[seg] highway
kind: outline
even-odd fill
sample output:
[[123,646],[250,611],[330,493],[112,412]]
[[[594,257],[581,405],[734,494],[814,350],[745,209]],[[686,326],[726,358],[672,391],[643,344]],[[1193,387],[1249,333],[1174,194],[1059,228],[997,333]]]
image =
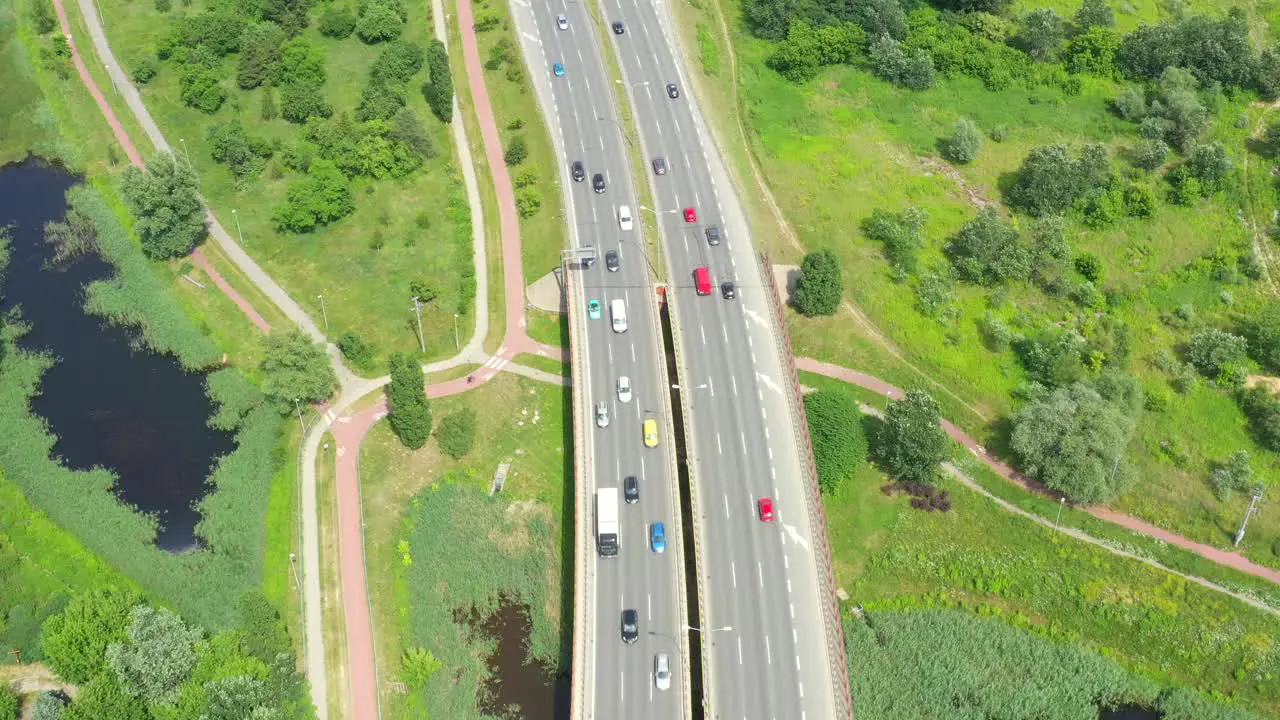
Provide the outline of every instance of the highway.
[[[561,162],[560,176],[565,190],[572,244],[597,247],[595,267],[573,270],[586,298],[600,301],[601,318],[588,320],[585,309],[577,309],[586,325],[588,384],[574,387],[577,402],[607,402],[609,421],[607,428],[589,427],[594,476],[589,479],[593,496],[576,499],[589,505],[593,532],[595,515],[594,490],[598,487],[617,487],[620,498],[620,548],[616,558],[602,558],[593,550],[587,560],[595,585],[579,597],[590,598],[593,629],[585,717],[645,720],[688,717],[682,631],[687,621],[681,611],[682,547],[674,530],[679,504],[672,472],[674,447],[664,394],[666,387],[652,271],[643,256],[642,223],[635,217],[634,230],[621,230],[617,210],[623,204],[639,212],[610,84],[600,61],[602,49],[586,5],[559,0],[530,7],[517,0],[512,8],[531,72]],[[670,655],[673,675],[670,690],[656,690],[653,675],[656,653]],[[621,612],[629,608],[639,612],[639,640],[625,645],[621,638]],[[665,523],[669,540],[664,554],[649,550],[649,526],[654,521]],[[627,330],[622,334],[611,329],[610,303],[619,297],[627,303]],[[658,420],[660,441],[657,448],[646,448],[641,427],[646,417]],[[624,477],[637,476],[641,495],[636,504],[621,503]],[[620,376],[630,377],[633,398],[620,402],[616,384]],[[579,182],[572,178],[571,163],[581,160],[585,176]],[[618,253],[618,271],[607,271],[605,254]],[[603,176],[604,192],[595,192],[594,175]],[[551,69],[556,62],[563,64],[564,76],[556,76]],[[557,27],[563,13],[569,27]]]
[[[625,33],[610,33],[634,110],[669,267],[683,363],[684,400],[692,439],[690,451],[702,555],[698,560],[704,612],[701,621],[708,633],[706,699],[711,718],[833,719],[838,715],[822,598],[796,432],[788,399],[790,375],[782,363],[772,307],[741,206],[694,101],[690,84],[674,51],[672,20],[659,0],[602,0],[607,25],[621,20]],[[711,296],[696,295],[692,272],[701,265],[710,268],[713,287]],[[765,523],[758,518],[757,500],[769,496],[776,504],[777,522]],[[727,280],[738,284],[736,299],[723,299],[719,285]],[[711,247],[705,233],[710,225],[720,228],[722,243]],[[655,175],[651,163],[656,156],[666,159],[667,173]],[[697,220],[688,223],[683,210],[693,207]],[[679,97],[669,98],[667,84],[675,83]]]

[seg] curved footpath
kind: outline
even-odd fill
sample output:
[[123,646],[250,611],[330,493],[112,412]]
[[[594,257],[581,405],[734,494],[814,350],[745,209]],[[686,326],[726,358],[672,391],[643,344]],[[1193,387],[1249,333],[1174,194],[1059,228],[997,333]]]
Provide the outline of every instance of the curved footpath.
[[[311,318],[235,243],[210,210],[206,210],[210,232],[232,261],[289,319],[327,346],[342,386],[339,396],[309,427],[300,452],[305,587],[303,591],[307,675],[320,719],[326,718],[328,706],[320,605],[318,532],[316,528],[315,457],[325,431],[332,431],[338,448],[337,483],[341,569],[354,716],[361,719],[378,717],[376,671],[366,584],[358,480],[359,446],[369,428],[386,414],[385,399],[354,415],[338,416],[349,404],[386,384],[388,378],[362,378],[350,372]],[[428,397],[436,398],[478,387],[502,369],[543,381],[565,384],[567,379],[510,362],[523,351],[564,360],[563,350],[534,342],[526,334],[525,297],[518,218],[510,176],[503,161],[501,144],[485,84],[468,0],[456,0],[465,66],[499,205],[507,324],[502,345],[493,357],[480,347],[487,332],[487,282],[483,218],[471,155],[462,121],[451,124],[471,208],[478,285],[475,333],[456,357],[422,366],[425,374],[471,363],[482,364],[470,384],[463,378],[427,387]],[[1212,561],[1280,584],[1280,571],[1257,565],[1243,556],[1189,540],[1145,522],[1096,505],[1085,509],[1096,517],[1194,552]],[[155,147],[172,152],[111,51],[92,0],[79,1],[96,53]],[[131,162],[140,168],[144,162],[88,70],[74,40],[63,0],[53,0],[62,32],[70,45],[74,66]],[[796,358],[796,367],[858,385],[895,399],[903,391],[869,375],[807,358]],[[1000,475],[1033,491],[1032,482],[994,457],[960,429],[944,419],[943,429]],[[262,332],[271,327],[252,305],[233,289],[197,248],[192,259]],[[446,41],[443,0],[433,0],[435,35]],[[973,483],[965,483],[1007,509],[1043,523],[1047,520],[1000,500]],[[1193,576],[1183,576],[1258,606],[1257,602]],[[1077,538],[1123,553],[1076,530],[1057,528]],[[1161,568],[1159,564],[1138,556],[1130,556]]]

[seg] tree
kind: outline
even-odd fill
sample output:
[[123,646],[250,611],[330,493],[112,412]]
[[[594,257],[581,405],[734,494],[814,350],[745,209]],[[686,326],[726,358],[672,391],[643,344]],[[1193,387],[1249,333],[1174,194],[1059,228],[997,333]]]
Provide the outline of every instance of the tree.
[[138,596],[131,592],[120,592],[108,588],[74,596],[60,613],[51,616],[43,623],[41,631],[41,647],[47,663],[65,681],[76,684],[84,684],[104,669],[106,648],[112,643],[125,640],[124,629],[128,622],[131,608],[139,602]]
[[443,417],[435,433],[440,449],[457,460],[468,454],[472,450],[474,439],[476,414],[471,408],[465,408],[459,411],[451,413]]
[[240,53],[236,77],[238,86],[243,89],[251,89],[278,78],[282,56],[282,46],[285,41],[285,33],[276,24],[263,22],[250,25],[243,34],[240,45]]
[[280,71],[279,82],[283,84],[300,84],[321,87],[327,79],[326,60],[323,49],[305,37],[296,37],[285,42],[281,49]]
[[19,705],[19,698],[9,688],[7,684],[0,686],[0,720],[17,720]]
[[434,115],[442,122],[451,123],[454,91],[447,50],[439,40],[434,40],[427,46],[426,59],[430,80],[422,88],[423,94]]
[[154,54],[146,53],[135,58],[131,64],[131,76],[135,83],[140,85],[148,83],[155,78],[158,73],[159,67],[159,63]]
[[1115,22],[1113,11],[1105,0],[1084,0],[1080,8],[1074,16],[1074,24],[1078,31],[1085,31],[1095,28],[1112,28]]
[[1164,163],[1168,153],[1169,147],[1162,139],[1143,139],[1136,144],[1132,150],[1130,156],[1132,163],[1137,167],[1148,172],[1156,170]]
[[1084,338],[1074,331],[1048,328],[1015,343],[1015,350],[1029,377],[1045,386],[1054,387],[1065,386],[1081,378],[1083,374],[1083,355],[1085,343]]
[[806,316],[831,315],[835,313],[840,303],[843,291],[842,272],[838,260],[831,250],[821,250],[806,255],[802,262],[793,298],[793,302],[797,310]]
[[860,224],[865,237],[883,244],[886,257],[895,271],[904,276],[915,272],[918,264],[917,253],[925,245],[921,232],[927,219],[926,212],[911,206],[901,213],[893,213],[877,209]]
[[937,4],[945,9],[963,13],[988,13],[994,15],[999,15],[1011,4],[1012,0],[937,0]]
[[99,673],[86,685],[82,685],[76,700],[64,713],[63,720],[137,720],[150,717],[145,701],[141,698],[130,694],[123,689],[113,673]]
[[355,367],[362,368],[366,366],[372,361],[374,353],[374,347],[353,331],[346,331],[340,337],[337,344],[344,357]]
[[222,11],[208,11],[189,16],[185,23],[183,44],[192,48],[203,48],[212,53],[215,57],[220,58],[240,50],[242,37],[247,26],[246,20],[238,14]]
[[1280,157],[1280,119],[1270,123],[1260,136],[1259,148],[1261,153],[1270,157]]
[[330,5],[321,16],[318,27],[321,33],[326,36],[337,39],[344,39],[350,36],[356,27],[356,17],[347,6]]
[[1148,185],[1131,184],[1124,189],[1123,196],[1124,205],[1126,214],[1132,217],[1147,218],[1154,216],[1158,203],[1155,192]]
[[51,0],[32,0],[30,14],[33,27],[37,34],[44,35],[53,31],[57,26],[57,20]]
[[1196,146],[1192,151],[1186,162],[1186,169],[1189,175],[1198,181],[1202,192],[1207,195],[1214,193],[1225,188],[1228,179],[1233,168],[1233,164],[1224,147],[1219,141],[1209,144]]
[[107,662],[126,692],[141,697],[151,704],[166,704],[176,699],[181,685],[190,675],[197,662],[195,643],[201,639],[202,631],[198,628],[189,628],[178,616],[167,610],[154,608],[147,605],[137,605],[132,608],[125,641],[115,642],[108,646],[106,654]]
[[311,0],[265,0],[263,7],[263,17],[276,23],[291,37],[299,35],[309,24],[308,14],[311,6]]
[[1030,271],[1030,254],[1021,242],[1017,229],[999,219],[994,210],[988,207],[963,225],[961,229],[947,244],[946,252],[960,277],[968,282],[991,286],[1009,279],[1028,278]]
[[416,449],[423,447],[430,435],[432,427],[432,418],[428,401],[425,392],[424,379],[421,368],[413,358],[403,353],[394,353],[390,359],[390,381],[387,387],[388,420],[392,430],[407,448]]
[[1230,455],[1221,463],[1214,467],[1209,476],[1209,482],[1220,502],[1228,500],[1232,492],[1247,493],[1254,487],[1253,472],[1248,451],[1244,450],[1238,450]]
[[36,698],[30,720],[62,720],[66,708],[68,704],[66,699],[59,693],[45,691],[38,694]]
[[383,120],[389,120],[405,108],[406,100],[402,91],[395,85],[380,79],[375,76],[366,85],[362,93],[360,101],[354,113],[357,121],[364,122],[372,119]]
[[423,68],[426,54],[421,46],[410,41],[398,40],[389,43],[383,47],[370,69],[370,74],[374,79],[386,82],[407,82]]
[[224,163],[239,177],[246,177],[257,174],[264,166],[273,153],[271,144],[262,138],[249,135],[243,123],[237,118],[224,123],[217,123],[210,127],[208,137],[211,155],[216,162]]
[[355,32],[358,37],[367,44],[372,44],[395,39],[403,32],[404,22],[395,10],[384,4],[378,3],[368,7],[358,20],[356,25]]
[[1154,80],[1170,67],[1189,69],[1204,86],[1216,82],[1226,87],[1251,87],[1257,78],[1258,55],[1249,37],[1248,17],[1238,8],[1233,8],[1222,18],[1216,19],[1198,15],[1191,15],[1153,26],[1142,26],[1125,36],[1117,53],[1117,66],[1129,77],[1140,80]]
[[1069,38],[1063,53],[1063,59],[1067,70],[1073,73],[1085,73],[1107,78],[1112,77],[1115,73],[1115,56],[1121,41],[1121,36],[1112,29],[1101,27],[1095,27]]
[[804,82],[815,77],[822,66],[851,63],[865,44],[865,34],[859,26],[851,23],[814,27],[804,22],[794,22],[791,27],[786,40],[776,46],[774,52],[767,60],[768,65],[793,82]]
[[891,403],[885,411],[883,424],[875,439],[874,456],[877,463],[889,474],[903,481],[931,483],[937,479],[938,465],[948,457],[949,440],[940,426],[941,416],[938,404],[928,393],[920,389],[907,390],[904,397]]
[[265,714],[261,711],[274,709],[276,700],[272,698],[266,683],[259,679],[242,675],[228,678],[219,678],[205,683],[204,688],[208,698],[207,707],[200,720],[272,720],[280,716],[274,713]]
[[187,255],[207,234],[203,209],[198,198],[195,174],[187,163],[179,163],[170,153],[159,153],[150,160],[145,171],[132,167],[125,170],[121,185],[125,199],[135,218],[134,228],[140,238],[143,251],[152,259],[166,259]]
[[1219,379],[1238,372],[1247,354],[1248,344],[1245,338],[1214,328],[1207,328],[1194,335],[1187,347],[1187,360],[1202,374],[1208,377]]
[[528,156],[528,150],[525,142],[523,136],[517,134],[508,144],[504,154],[504,160],[507,166],[512,166],[517,165],[523,162]]
[[241,651],[247,655],[268,663],[283,653],[292,653],[292,647],[288,633],[280,614],[261,591],[251,590],[243,593],[237,601],[236,608],[241,641]]
[[1266,99],[1273,100],[1280,98],[1280,45],[1275,45],[1264,50],[1260,55],[1258,63],[1257,81],[1259,93]]
[[1247,346],[1251,354],[1258,363],[1272,373],[1280,373],[1280,300],[1269,300],[1243,322],[1243,333],[1247,340]]
[[423,159],[434,157],[437,153],[433,140],[426,132],[421,121],[413,111],[408,108],[403,108],[395,115],[394,126],[389,138],[402,144]]
[[856,0],[853,4],[853,20],[864,30],[865,36],[877,38],[886,35],[898,41],[906,40],[908,31],[906,16],[899,0]]
[[1088,145],[1083,148],[1079,158],[1072,158],[1065,143],[1033,148],[1024,160],[1009,191],[1008,203],[1016,208],[1036,217],[1062,214],[1071,208],[1076,200],[1109,184],[1111,176],[1106,148],[1099,145]]
[[1066,25],[1054,9],[1042,8],[1028,12],[1022,17],[1020,30],[1015,39],[1016,44],[1035,60],[1045,62],[1052,61],[1066,36]]
[[975,160],[981,147],[982,139],[981,133],[973,122],[966,118],[960,118],[953,126],[951,134],[947,137],[940,141],[941,151],[944,158],[953,163],[960,164],[966,164]]
[[933,59],[928,51],[918,48],[907,54],[897,41],[887,35],[883,35],[871,44],[869,51],[873,71],[885,80],[912,90],[925,90],[932,86],[935,78]]
[[288,84],[281,87],[281,114],[287,121],[297,124],[304,124],[313,117],[326,118],[332,116],[332,109],[325,98],[321,87],[308,84]]
[[420,689],[425,687],[432,675],[445,667],[426,647],[413,647],[405,651],[402,660],[402,680],[412,689]]
[[1035,399],[1014,414],[1011,446],[1027,474],[1060,492],[1074,502],[1089,503],[1105,502],[1115,497],[1131,476],[1125,459],[1125,449],[1134,428],[1134,420],[1120,404],[1106,401],[1094,388],[1083,382],[1076,382]]
[[295,411],[295,402],[308,403],[320,402],[329,398],[337,386],[337,377],[323,347],[298,330],[275,330],[264,339],[264,355],[259,367],[265,378],[263,384],[264,394],[278,402],[283,411]]
[[226,91],[220,84],[219,76],[213,71],[200,65],[187,65],[182,71],[179,77],[180,96],[184,104],[207,114],[213,114],[221,107],[227,96]]
[[804,396],[805,414],[814,452],[819,484],[823,492],[832,493],[858,472],[859,467],[866,462],[868,450],[867,441],[861,425],[861,414],[853,398],[839,391],[821,390]]
[[1243,391],[1240,397],[1241,406],[1250,423],[1250,427],[1255,437],[1262,446],[1274,451],[1280,451],[1280,402],[1263,384]]
[[1170,67],[1163,72],[1153,92],[1154,96],[1146,116],[1129,118],[1133,120],[1143,120],[1141,131],[1144,137],[1164,140],[1170,145],[1185,150],[1208,128],[1212,114],[1203,106],[1197,93],[1199,84],[1194,75],[1182,68]]

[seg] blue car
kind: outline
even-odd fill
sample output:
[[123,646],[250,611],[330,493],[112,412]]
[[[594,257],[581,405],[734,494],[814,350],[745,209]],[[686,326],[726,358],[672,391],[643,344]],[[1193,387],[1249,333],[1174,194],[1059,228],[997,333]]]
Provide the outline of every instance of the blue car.
[[565,74],[563,63],[557,62],[553,64],[553,74],[558,77]]
[[665,528],[663,522],[653,522],[650,527],[650,542],[652,551],[656,553],[664,553],[666,545],[665,534]]

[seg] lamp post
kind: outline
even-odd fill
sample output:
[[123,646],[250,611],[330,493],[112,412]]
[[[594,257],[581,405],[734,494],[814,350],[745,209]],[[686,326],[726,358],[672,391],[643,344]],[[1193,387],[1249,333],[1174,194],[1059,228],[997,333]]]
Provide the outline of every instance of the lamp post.
[[458,330],[458,322],[459,314],[454,312],[454,323],[455,345],[455,351],[460,350],[460,344]]
[[1251,500],[1250,505],[1245,515],[1241,526],[1235,536],[1233,545],[1238,547],[1244,536],[1248,521],[1253,513],[1258,502],[1261,499],[1262,491],[1261,485],[1255,488]]
[[1060,525],[1060,519],[1063,507],[1065,503],[1065,497],[1061,497],[1060,500],[1059,510],[1058,510],[1056,519],[1055,520],[1055,525]]
[[420,344],[420,351],[425,354],[425,341],[421,324],[421,315],[420,311],[421,305],[421,301],[419,297],[415,296],[413,298],[414,305],[413,309],[417,319],[417,327]]
[[300,408],[300,399],[295,397],[294,401],[295,407],[302,431],[305,434],[306,428]]
[[191,166],[189,151],[183,138],[179,138],[179,141],[184,151],[184,155],[189,167]]
[[322,311],[322,315],[325,325],[326,333],[326,337],[329,333],[329,322],[327,318],[327,310],[325,305],[324,298],[322,294],[316,296],[320,302]]
[[238,213],[237,209],[232,209],[233,218],[234,218],[240,243],[242,247],[246,245],[245,244],[242,231],[241,226],[238,219]]
[[731,631],[733,630],[732,626],[728,626],[717,628],[705,629],[693,626],[685,625],[682,629],[689,631],[695,631],[706,634],[723,631]]

